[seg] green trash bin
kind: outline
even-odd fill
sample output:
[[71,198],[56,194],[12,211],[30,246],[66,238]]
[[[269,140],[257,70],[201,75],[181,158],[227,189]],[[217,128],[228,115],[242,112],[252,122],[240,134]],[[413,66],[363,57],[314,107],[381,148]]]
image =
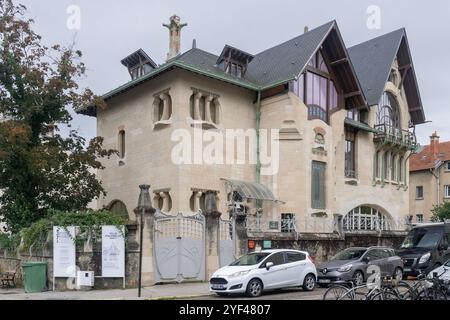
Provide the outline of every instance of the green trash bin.
[[22,265],[24,280],[24,288],[26,293],[37,293],[46,291],[47,287],[47,262],[29,262],[27,263],[23,263]]

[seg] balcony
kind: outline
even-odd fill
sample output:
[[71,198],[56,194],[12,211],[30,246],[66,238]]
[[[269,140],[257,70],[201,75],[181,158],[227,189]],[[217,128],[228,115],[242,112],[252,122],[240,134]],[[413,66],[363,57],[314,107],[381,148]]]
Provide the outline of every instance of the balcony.
[[308,120],[314,120],[316,119],[324,121],[326,123],[328,123],[328,114],[326,110],[325,110],[321,107],[317,105],[311,104],[312,105],[308,105]]
[[375,126],[374,142],[379,143],[388,144],[394,147],[396,146],[400,148],[406,148],[407,150],[414,151],[418,148],[417,138],[414,133],[407,130],[396,128],[390,125],[386,124],[381,124]]

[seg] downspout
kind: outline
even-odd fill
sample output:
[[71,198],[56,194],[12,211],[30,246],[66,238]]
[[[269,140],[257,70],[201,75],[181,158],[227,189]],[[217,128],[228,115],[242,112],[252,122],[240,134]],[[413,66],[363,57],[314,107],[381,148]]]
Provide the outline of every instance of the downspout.
[[[437,194],[437,198],[436,205],[439,206],[440,206],[440,165],[436,170],[430,169],[430,171],[432,174],[436,179]],[[437,174],[436,172],[437,170]]]
[[257,93],[256,112],[256,140],[257,146],[256,154],[257,158],[256,171],[256,182],[259,183],[261,182],[261,168],[260,147],[260,139],[261,119],[261,93],[260,89]]

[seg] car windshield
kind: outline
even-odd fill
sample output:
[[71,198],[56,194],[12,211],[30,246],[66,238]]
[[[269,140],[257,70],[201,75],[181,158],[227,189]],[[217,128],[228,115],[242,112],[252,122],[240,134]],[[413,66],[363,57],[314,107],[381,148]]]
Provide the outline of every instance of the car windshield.
[[400,249],[426,248],[428,249],[437,247],[442,237],[442,232],[437,231],[423,228],[418,228],[420,229],[415,229],[410,232],[405,239]]
[[445,264],[445,267],[450,267],[450,260],[446,262],[448,263]]
[[333,260],[355,260],[361,258],[361,257],[366,251],[366,249],[348,249],[340,252],[331,259]]
[[258,264],[268,256],[271,254],[267,253],[252,253],[243,256],[231,264],[229,265],[232,266],[252,266]]

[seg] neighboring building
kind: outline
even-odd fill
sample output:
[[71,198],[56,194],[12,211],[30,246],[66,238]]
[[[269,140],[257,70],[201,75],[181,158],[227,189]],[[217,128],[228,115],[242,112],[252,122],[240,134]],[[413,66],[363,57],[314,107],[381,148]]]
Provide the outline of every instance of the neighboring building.
[[429,222],[432,215],[431,211],[435,205],[440,205],[446,201],[450,201],[450,142],[440,142],[436,131],[430,138],[430,145],[426,146],[416,154],[411,157],[410,162],[410,202],[410,212],[414,222]]
[[[180,29],[171,30],[170,60],[158,67],[141,49],[122,61],[132,75],[132,81],[104,95],[108,107],[104,109],[89,107],[78,112],[97,118],[97,134],[105,138],[103,147],[118,149],[119,157],[104,161],[105,169],[98,174],[109,195],[97,204],[134,217],[132,210],[136,207],[139,184],[151,183],[155,206],[168,214],[193,213],[205,207],[205,193],[214,192],[217,196],[218,208],[224,219],[229,218],[230,208],[239,201],[238,209],[247,216],[247,228],[268,232],[329,233],[336,231],[335,221],[340,221],[346,231],[377,232],[381,230],[402,230],[409,213],[409,158],[417,146],[413,127],[426,122],[405,29],[401,29],[348,49],[343,41],[337,23],[333,21],[258,54],[253,55],[227,45],[219,56],[194,47],[181,55],[178,50],[182,25],[175,19],[170,22]],[[194,135],[194,128],[200,128],[205,133],[224,133],[226,129],[279,129],[279,171],[273,175],[260,175],[265,167],[258,164],[175,164],[171,155],[178,143],[177,128]],[[243,200],[245,192],[249,199],[269,200],[262,209]],[[246,154],[247,159],[258,152],[251,150]]]

